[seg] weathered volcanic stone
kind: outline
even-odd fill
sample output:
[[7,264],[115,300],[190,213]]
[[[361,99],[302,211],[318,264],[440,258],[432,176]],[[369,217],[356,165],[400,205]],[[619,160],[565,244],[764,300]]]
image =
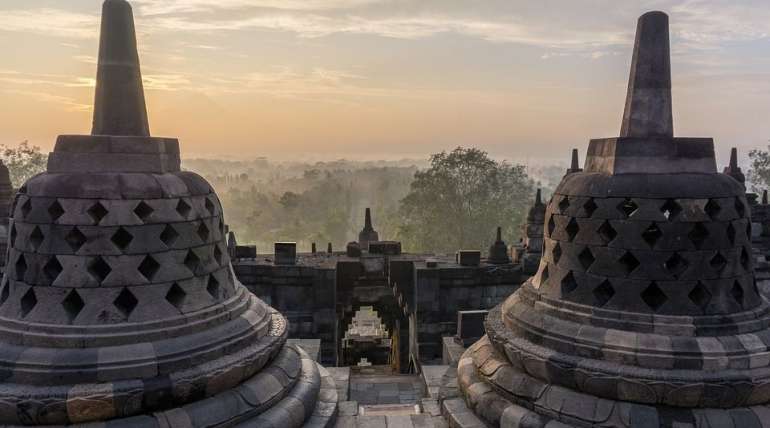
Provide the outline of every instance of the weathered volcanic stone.
[[674,134],[673,124],[671,88],[671,76],[668,16],[661,12],[649,12],[640,17],[638,23],[627,96],[620,136],[632,138],[659,137],[671,138]]
[[545,213],[544,248],[538,272],[486,318],[486,336],[468,349],[458,363],[456,384],[474,417],[469,417],[456,401],[446,400],[447,417],[454,426],[551,427],[763,427],[769,422],[767,386],[770,382],[770,307],[757,290],[752,253],[750,207],[740,182],[717,172],[711,140],[674,139],[671,132],[667,16],[657,11],[640,18],[622,139],[611,142],[592,140],[585,171],[567,174],[555,191]]
[[131,6],[124,0],[106,0],[103,6],[101,35],[97,76],[94,117],[92,135],[150,136],[150,134],[146,108]]
[[3,375],[0,384],[0,426],[61,426],[73,424],[106,427],[194,427],[273,426],[278,427],[331,426],[336,413],[336,390],[332,378],[303,351],[287,344],[287,319],[246,290],[233,276],[221,203],[209,184],[201,176],[178,169],[178,141],[146,136],[146,120],[130,5],[122,0],[106,0],[105,5],[94,130],[98,135],[61,137],[49,159],[48,171],[29,180],[19,191],[13,207],[8,244],[8,264],[0,288],[0,365]]
[[578,172],[581,172],[582,170],[579,165],[579,158],[578,149],[574,148],[576,149],[572,149],[571,158],[571,165],[569,169],[567,170],[567,174]]

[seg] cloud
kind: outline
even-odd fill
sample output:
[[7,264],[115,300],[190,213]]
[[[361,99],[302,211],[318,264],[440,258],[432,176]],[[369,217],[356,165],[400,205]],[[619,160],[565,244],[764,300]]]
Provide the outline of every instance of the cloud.
[[388,38],[407,39],[421,39],[449,33],[453,33],[500,43],[516,43],[539,46],[562,48],[590,48],[629,44],[631,37],[629,33],[609,31],[600,31],[562,30],[526,24],[512,18],[506,21],[494,21],[438,16],[370,18],[350,15],[339,17],[315,14],[301,14],[269,13],[234,19],[199,19],[195,17],[172,16],[154,18],[153,28],[172,31],[213,32],[248,30],[266,30],[290,32],[304,38],[317,38],[338,34],[374,35]]
[[72,39],[85,39],[97,37],[99,18],[95,15],[82,14],[56,9],[45,9],[11,10],[5,10],[0,13],[0,30],[5,31],[30,33],[42,35]]
[[218,0],[214,1],[210,0],[134,0],[139,12],[144,16],[208,12],[218,10],[269,9],[304,11],[315,11],[341,9],[348,9],[382,2],[385,0]]
[[83,87],[95,87],[95,79],[83,77],[74,77],[66,75],[31,73],[23,73],[12,70],[0,70],[0,83],[8,84],[16,86],[41,86],[64,87],[74,88]]
[[90,112],[94,110],[91,104],[84,104],[79,102],[73,98],[50,93],[49,92],[41,91],[17,89],[4,89],[0,88],[0,92],[8,94],[17,95],[37,100],[45,104],[51,104],[63,106],[66,111],[77,112]]
[[683,0],[670,9],[675,19],[672,24],[676,35],[684,40],[690,48],[711,49],[723,43],[756,41],[770,38],[770,9],[764,1],[756,3],[750,0],[739,1],[741,2],[720,0]]

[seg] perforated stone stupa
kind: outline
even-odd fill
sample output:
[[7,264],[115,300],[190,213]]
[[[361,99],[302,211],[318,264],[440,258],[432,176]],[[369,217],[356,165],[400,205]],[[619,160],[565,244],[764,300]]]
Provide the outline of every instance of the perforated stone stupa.
[[[2,255],[6,254],[7,250],[8,227],[9,213],[14,197],[14,192],[10,177],[9,171],[2,161],[0,161],[0,250]],[[0,267],[5,266],[6,259],[4,257],[0,259]]]
[[0,291],[0,364],[2,375],[0,409],[0,425],[62,425],[94,422],[98,427],[293,427],[330,425],[336,412],[336,394],[333,380],[302,349],[286,345],[287,327],[285,318],[246,290],[232,275],[221,205],[210,185],[197,174],[180,171],[178,140],[150,137],[130,5],[125,0],[108,0],[104,3],[93,135],[60,137],[49,159],[47,172],[30,179],[19,191],[15,201],[9,239],[8,267]]
[[463,414],[455,404],[445,406],[454,425],[469,426],[480,420],[493,427],[766,427],[770,418],[770,314],[767,302],[758,295],[751,258],[749,210],[742,185],[730,176],[717,172],[711,138],[673,138],[668,19],[662,12],[650,12],[639,19],[625,114],[620,138],[591,140],[584,170],[568,173],[556,190],[545,214],[545,247],[538,272],[500,306],[491,311],[486,323],[486,336],[469,349],[458,364],[457,381],[465,402],[472,412]]

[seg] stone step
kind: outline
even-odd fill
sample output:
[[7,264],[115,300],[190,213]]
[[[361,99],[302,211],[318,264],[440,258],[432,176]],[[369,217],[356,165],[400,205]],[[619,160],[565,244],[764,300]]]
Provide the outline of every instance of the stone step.
[[[334,428],[447,428],[447,423],[441,415],[439,407],[434,400],[424,400],[420,405],[410,406],[360,406],[356,401],[339,402],[339,415]],[[371,413],[366,414],[367,410]]]

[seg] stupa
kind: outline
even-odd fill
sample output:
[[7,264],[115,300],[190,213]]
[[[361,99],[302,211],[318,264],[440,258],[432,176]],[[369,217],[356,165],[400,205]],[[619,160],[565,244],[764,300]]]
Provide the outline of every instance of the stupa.
[[488,254],[487,262],[491,264],[508,264],[512,262],[508,254],[508,246],[502,238],[502,228],[498,226],[496,233],[496,239],[494,243],[490,246]]
[[749,209],[742,184],[717,170],[711,138],[673,138],[668,16],[661,12],[649,12],[639,19],[627,99],[620,138],[592,140],[583,171],[567,174],[557,188],[545,214],[545,247],[538,272],[503,303],[491,311],[485,325],[487,335],[465,352],[457,367],[457,384],[470,412],[463,413],[455,401],[444,405],[453,426],[538,427],[764,427],[770,422],[770,307],[757,291],[751,257]]
[[369,247],[369,243],[379,241],[379,236],[377,231],[373,228],[372,221],[371,212],[370,208],[366,208],[365,213],[365,223],[364,227],[359,234],[358,244],[359,244],[361,250],[368,251]]
[[[0,252],[4,255],[7,251],[8,225],[10,207],[11,207],[14,195],[14,191],[10,177],[10,172],[4,163],[0,159]],[[4,267],[6,261],[4,257],[0,259],[0,267]]]
[[287,345],[287,319],[251,294],[235,279],[229,259],[221,204],[211,187],[201,176],[180,170],[179,145],[176,139],[150,137],[131,8],[125,0],[106,0],[104,5],[92,136],[60,135],[45,172],[29,180],[19,191],[13,211],[9,241],[8,266],[0,291],[0,365],[2,369],[0,425],[55,426],[74,424],[103,427],[324,427],[332,424],[336,412],[336,392],[332,378],[301,349]]

